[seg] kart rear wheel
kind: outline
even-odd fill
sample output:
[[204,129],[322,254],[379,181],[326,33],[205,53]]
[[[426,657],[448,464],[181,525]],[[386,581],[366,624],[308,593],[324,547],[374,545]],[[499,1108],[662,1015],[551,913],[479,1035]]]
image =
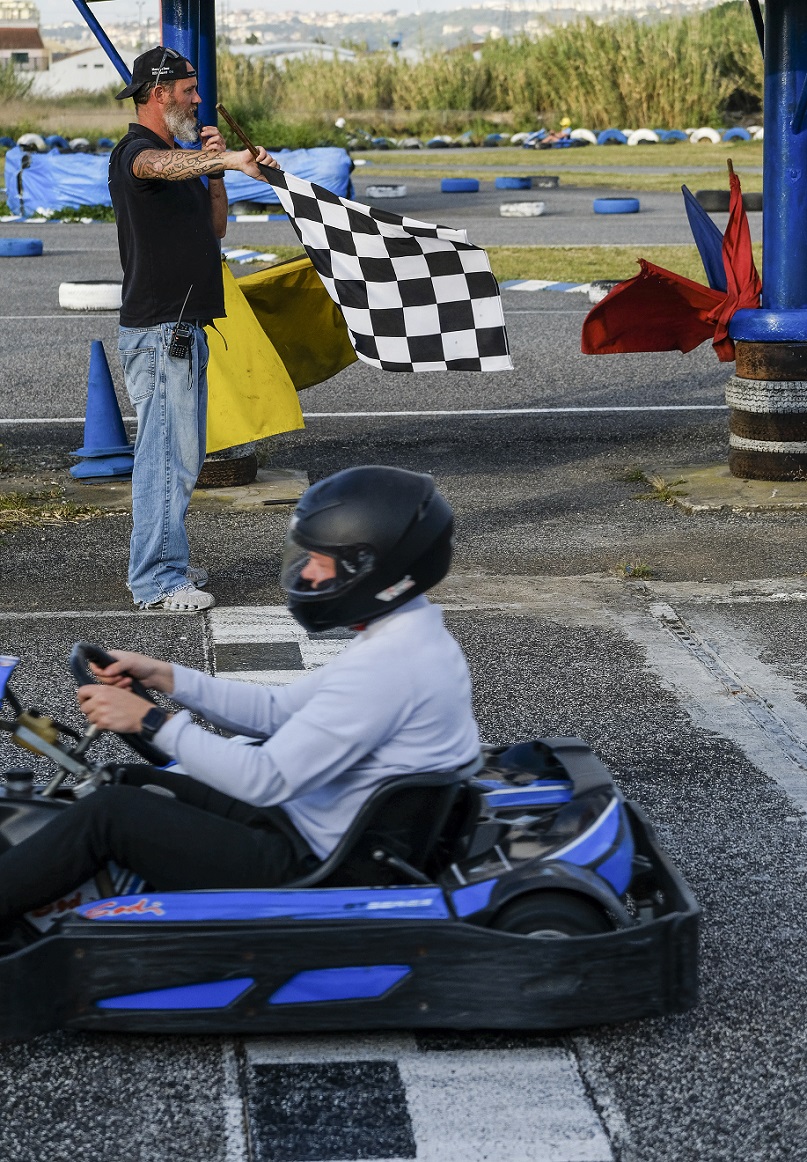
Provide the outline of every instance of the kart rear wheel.
[[502,909],[493,920],[492,927],[500,931],[528,936],[538,939],[554,939],[599,934],[612,931],[613,927],[605,913],[590,900],[570,892],[541,891],[520,897]]

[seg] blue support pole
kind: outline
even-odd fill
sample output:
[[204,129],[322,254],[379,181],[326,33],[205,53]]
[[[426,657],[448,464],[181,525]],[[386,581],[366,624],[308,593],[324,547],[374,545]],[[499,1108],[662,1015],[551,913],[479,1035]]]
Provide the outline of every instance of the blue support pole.
[[219,122],[216,110],[217,99],[216,35],[215,0],[199,0],[199,57],[197,66],[199,77],[199,92],[202,100],[199,113],[201,125],[215,125]]
[[763,308],[773,310],[807,310],[807,122],[804,115],[807,96],[807,6],[800,0],[768,0],[765,7],[766,26],[763,179],[765,195],[763,218]]
[[84,20],[95,36],[126,85],[130,84],[132,79],[130,71],[109,39],[106,33],[91,11],[85,0],[74,0],[75,5]]
[[729,330],[734,340],[807,342],[807,5],[801,0],[767,0],[765,11],[764,149],[763,160],[763,291],[761,311],[737,311]]
[[[763,237],[762,304],[760,309],[737,311],[730,322],[730,336],[735,340],[736,374],[726,386],[729,409],[729,467],[732,474],[746,479],[807,481],[807,295],[807,4],[802,0],[766,0],[764,18],[764,70]],[[760,5],[751,3],[758,29],[761,21]]]
[[200,125],[213,125],[218,122],[215,107],[217,100],[215,0],[162,0],[162,43],[182,53],[197,68],[199,92],[203,102],[199,110]]

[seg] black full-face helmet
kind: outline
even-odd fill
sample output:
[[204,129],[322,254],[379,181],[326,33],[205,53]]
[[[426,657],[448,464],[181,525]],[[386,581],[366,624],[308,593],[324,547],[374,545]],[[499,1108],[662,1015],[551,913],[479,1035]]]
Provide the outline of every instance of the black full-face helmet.
[[[368,466],[343,470],[311,486],[300,500],[290,521],[281,573],[281,586],[287,591],[289,611],[309,632],[363,624],[386,614],[437,584],[447,574],[451,560],[453,512],[436,488],[431,476],[390,467]],[[316,583],[302,576],[314,553],[325,555],[335,562],[335,577]]]

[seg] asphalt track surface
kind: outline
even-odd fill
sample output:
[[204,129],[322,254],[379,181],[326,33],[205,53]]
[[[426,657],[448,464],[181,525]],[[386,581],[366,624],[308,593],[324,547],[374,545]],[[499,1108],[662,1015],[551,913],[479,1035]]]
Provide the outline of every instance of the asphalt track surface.
[[[729,1162],[807,1159],[803,1096],[807,982],[803,953],[807,788],[803,518],[799,513],[697,514],[634,498],[643,487],[624,478],[633,466],[650,472],[726,460],[727,428],[722,391],[732,367],[718,364],[708,347],[693,353],[592,359],[578,354],[585,302],[575,295],[504,293],[516,372],[493,376],[391,376],[357,365],[303,396],[307,428],[271,442],[268,463],[307,471],[311,481],[347,465],[373,461],[433,472],[457,511],[457,569],[440,593],[450,626],[468,654],[482,734],[490,743],[553,734],[580,734],[611,765],[624,792],[640,801],[704,908],[700,1006],[675,1018],[572,1031],[566,1036],[488,1034],[252,1039],[52,1035],[0,1048],[0,1157],[6,1162],[53,1162],[80,1157],[107,1162],[216,1162],[353,1158],[510,1159],[516,1162]],[[0,651],[23,657],[17,689],[23,699],[71,723],[78,720],[65,658],[77,638],[130,646],[205,667],[216,644],[215,618],[134,614],[123,584],[128,518],[114,515],[85,524],[19,530],[0,539]],[[115,376],[113,316],[75,316],[57,307],[58,282],[118,276],[112,228],[44,226],[45,257],[3,262],[0,273],[1,365],[0,452],[14,470],[59,480],[81,440],[81,423],[17,422],[83,415],[89,340],[104,338]],[[224,608],[281,606],[277,577],[287,510],[189,517],[192,549],[211,569],[211,588]],[[632,584],[616,576],[621,561],[644,561],[653,577]],[[480,415],[478,409],[589,408],[576,413]],[[604,240],[584,210],[569,222],[590,245]],[[684,233],[683,212],[669,201],[669,229]],[[500,225],[493,202],[481,219],[493,233]],[[0,767],[19,761],[2,743]],[[656,410],[662,405],[715,410]]]

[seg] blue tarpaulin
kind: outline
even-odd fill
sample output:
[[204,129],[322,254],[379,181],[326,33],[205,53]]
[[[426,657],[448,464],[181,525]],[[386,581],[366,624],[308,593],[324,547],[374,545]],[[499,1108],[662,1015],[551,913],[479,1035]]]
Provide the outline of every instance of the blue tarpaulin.
[[[108,187],[109,154],[70,154],[54,149],[45,154],[29,153],[15,147],[7,152],[5,162],[6,200],[12,213],[30,216],[40,210],[74,209],[84,205],[111,205]],[[341,196],[349,195],[351,160],[346,150],[335,147],[325,147],[306,150],[280,150],[275,155],[282,168],[297,176],[317,183]],[[224,176],[229,202],[250,201],[266,204],[279,202],[272,186],[229,170]],[[21,169],[23,158],[31,163]],[[19,186],[21,174],[22,200]]]

